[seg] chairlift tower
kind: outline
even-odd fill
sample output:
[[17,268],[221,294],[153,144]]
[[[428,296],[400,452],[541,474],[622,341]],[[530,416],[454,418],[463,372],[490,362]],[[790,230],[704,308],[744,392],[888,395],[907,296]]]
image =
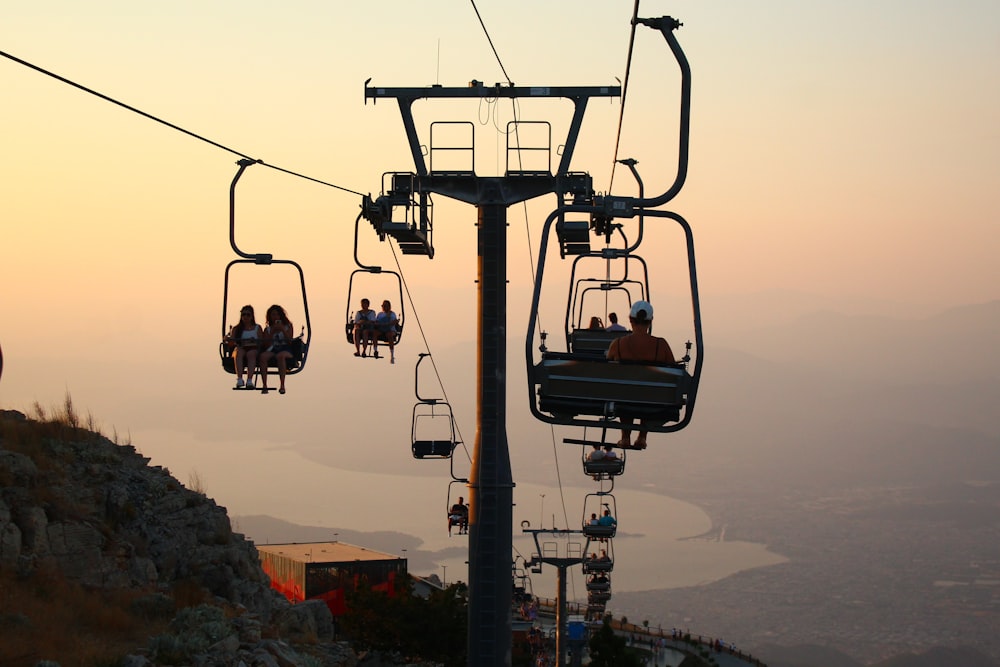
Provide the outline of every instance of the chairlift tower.
[[[590,539],[580,530],[558,529],[531,529],[525,521],[522,525],[522,532],[532,535],[535,545],[535,552],[526,566],[545,564],[557,567],[556,649],[556,664],[561,667],[567,664],[567,651],[569,644],[567,628],[567,596],[566,569],[583,563],[590,544]],[[565,548],[560,550],[555,542],[539,543],[539,535],[545,535],[567,541]],[[574,536],[579,536],[579,541],[572,541]],[[575,654],[579,657],[579,651]]]
[[[415,174],[393,174],[391,190],[374,200],[365,196],[361,211],[381,235],[394,236],[402,248],[432,256],[430,237],[429,195],[437,194],[475,205],[478,213],[478,244],[477,423],[470,480],[468,664],[472,667],[511,666],[511,589],[510,568],[513,522],[513,483],[506,432],[507,207],[552,192],[563,198],[593,196],[590,174],[568,171],[588,101],[594,97],[621,97],[621,86],[577,87],[549,87],[487,86],[474,80],[468,87],[387,88],[370,86],[365,83],[365,99],[397,99],[415,168]],[[468,155],[468,169],[433,170],[434,144],[430,143],[430,169],[424,158],[413,117],[412,104],[419,99],[485,99],[562,98],[572,101],[574,110],[558,167],[539,170],[510,169],[509,159],[512,151],[547,150],[551,147],[507,146],[508,168],[503,176],[476,176],[473,145],[438,147],[450,157]],[[415,222],[403,224],[392,222],[393,207],[412,208],[416,204]]]

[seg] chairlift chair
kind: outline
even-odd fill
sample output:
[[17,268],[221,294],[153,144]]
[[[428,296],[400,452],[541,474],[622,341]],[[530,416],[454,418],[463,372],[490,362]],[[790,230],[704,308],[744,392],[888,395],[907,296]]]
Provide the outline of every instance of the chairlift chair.
[[[302,371],[305,367],[312,332],[304,274],[301,266],[295,261],[283,259],[276,259],[269,253],[246,253],[238,247],[235,237],[235,192],[237,183],[247,168],[258,162],[254,160],[242,159],[237,162],[239,168],[230,185],[229,216],[230,245],[239,258],[231,261],[227,264],[224,275],[224,287],[222,311],[222,333],[219,351],[222,367],[227,373],[236,374],[235,357],[235,346],[225,340],[230,330],[227,324],[231,271],[235,265],[248,264],[259,266],[288,265],[297,271],[301,293],[302,307],[305,323],[302,327],[302,333],[291,341],[291,349],[293,356],[287,364],[287,374],[291,375]],[[277,368],[277,359],[273,357],[267,367]],[[249,369],[251,375],[254,369]]]
[[467,480],[460,480],[456,479],[449,482],[448,489],[448,496],[446,504],[446,511],[448,522],[449,534],[452,534],[450,529],[458,525],[459,529],[458,535],[468,535],[469,523],[470,518],[467,503],[463,522],[459,514],[458,518],[452,514],[452,506],[457,503],[457,498],[461,497],[464,501],[464,496],[459,496],[456,492],[453,497],[456,498],[455,504],[452,502],[453,494],[452,488],[455,484],[462,483],[467,484]]
[[589,456],[592,450],[582,447],[582,462],[584,473],[596,480],[608,479],[623,474],[625,467],[625,461],[626,457],[625,450],[615,450],[616,457],[612,459],[602,458],[595,460],[591,460]]
[[[689,224],[678,213],[657,209],[675,198],[686,181],[690,130],[691,88],[690,66],[673,32],[682,24],[673,17],[652,19],[637,19],[637,23],[658,30],[666,41],[680,69],[680,102],[677,171],[673,182],[659,195],[647,197],[634,159],[618,160],[629,168],[639,187],[639,197],[597,196],[591,191],[564,194],[561,205],[548,216],[543,227],[525,345],[528,396],[530,409],[534,417],[546,423],[574,426],[602,425],[614,428],[624,428],[616,418],[643,418],[642,430],[657,432],[672,432],[685,428],[692,418],[704,358],[700,310],[692,232]],[[542,344],[541,361],[535,362],[533,350],[541,289],[545,276],[545,259],[549,251],[549,240],[553,235],[559,244],[561,257],[566,257],[567,244],[574,244],[574,254],[588,254],[583,229],[578,220],[568,226],[565,220],[589,216],[588,228],[597,236],[604,236],[607,247],[620,219],[638,218],[638,238],[623,248],[605,247],[602,251],[609,259],[635,254],[642,242],[646,224],[659,224],[662,217],[676,222],[684,232],[694,328],[695,361],[693,369],[688,369],[689,353],[673,368],[654,364],[630,364],[578,358],[570,348],[564,353],[549,353]]]
[[[371,309],[377,313],[383,298],[371,298],[376,295],[360,294],[361,290],[356,283],[358,279],[366,275],[371,276],[385,275],[393,277],[389,281],[394,286],[391,288],[392,298],[388,300],[393,304],[394,310],[397,316],[396,331],[392,345],[398,344],[401,340],[405,320],[402,278],[398,272],[384,269],[380,266],[374,265],[368,265],[361,262],[358,256],[358,247],[360,223],[363,216],[363,212],[355,219],[354,260],[358,268],[352,271],[349,278],[345,323],[345,333],[347,342],[351,345],[355,345],[354,336],[356,308],[359,307],[361,299],[367,298]],[[378,336],[379,332],[373,327],[364,330],[371,331],[373,336]],[[390,342],[379,339],[379,344],[387,344]]]
[[[608,434],[608,429],[604,428],[601,432],[600,440],[593,440],[587,439],[585,430],[583,439],[571,438],[563,438],[563,443],[582,445],[581,460],[585,474],[597,481],[611,480],[612,484],[610,489],[605,490],[610,493],[613,489],[614,478],[624,473],[625,465],[626,451],[615,444],[607,442]],[[609,452],[612,456],[608,456]]]
[[[548,217],[544,226],[525,346],[530,410],[537,419],[552,424],[622,429],[621,419],[642,420],[642,430],[653,432],[673,432],[685,427],[692,416],[703,356],[700,316],[692,239],[689,225],[679,216],[667,211],[644,211],[645,217],[666,217],[680,224],[687,240],[689,276],[694,316],[696,356],[693,373],[688,370],[689,355],[685,355],[677,364],[634,361],[610,361],[591,350],[577,352],[570,344],[568,331],[567,351],[554,351],[542,346],[540,360],[536,361],[534,347],[536,321],[545,270],[545,245],[549,240],[551,227],[558,216],[558,210]],[[612,258],[631,257],[635,247],[607,248],[601,252]],[[570,313],[573,306],[571,302],[567,307]]]
[[611,584],[610,577],[607,573],[601,572],[590,575],[587,581],[586,586],[587,591],[602,592],[611,590]]
[[588,605],[595,605],[606,604],[611,598],[611,593],[609,589],[604,591],[588,591]]
[[[582,532],[588,538],[600,540],[608,540],[615,537],[617,528],[616,505],[614,496],[607,492],[597,492],[585,495],[582,525]],[[603,515],[605,509],[616,522],[604,524],[593,525],[591,515],[595,515],[599,521]]]
[[603,573],[611,572],[614,567],[614,559],[613,540],[610,539],[600,544],[600,550],[605,552],[606,559],[599,556],[597,551],[592,551],[591,555],[595,556],[594,558],[586,557],[582,564],[582,569],[584,574]]
[[[602,251],[593,251],[576,256],[572,263],[569,282],[571,287],[564,325],[567,352],[580,355],[592,355],[600,359],[604,358],[612,341],[627,334],[628,331],[591,330],[584,325],[594,312],[594,296],[603,297],[596,311],[603,315],[602,320],[606,320],[609,309],[606,305],[614,299],[626,313],[634,301],[649,299],[649,287],[648,268],[644,259],[637,255],[613,256]],[[604,268],[603,276],[582,275],[581,266],[593,266],[593,259],[600,260]],[[624,234],[619,234],[626,245]],[[621,275],[612,275],[614,271]]]
[[442,399],[421,397],[419,386],[419,367],[425,357],[430,357],[429,353],[420,353],[415,369],[415,393],[418,400],[413,409],[411,431],[411,452],[416,459],[433,458],[450,458],[458,443],[456,433],[454,416],[450,405]]

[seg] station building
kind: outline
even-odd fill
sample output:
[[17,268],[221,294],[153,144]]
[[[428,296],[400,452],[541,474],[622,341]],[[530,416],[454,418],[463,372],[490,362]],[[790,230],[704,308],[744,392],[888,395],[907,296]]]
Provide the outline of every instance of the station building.
[[342,542],[303,543],[256,545],[262,567],[271,580],[271,587],[294,603],[310,599],[323,599],[335,617],[346,612],[346,595],[364,581],[374,590],[384,591],[393,596],[396,580],[407,575],[407,559]]

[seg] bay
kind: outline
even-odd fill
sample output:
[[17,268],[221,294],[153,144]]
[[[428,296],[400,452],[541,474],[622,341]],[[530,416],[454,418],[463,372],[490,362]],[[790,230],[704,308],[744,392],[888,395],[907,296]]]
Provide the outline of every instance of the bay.
[[[468,488],[457,482],[449,488],[446,463],[442,476],[415,476],[341,469],[301,458],[288,443],[239,440],[201,440],[187,432],[160,429],[133,432],[133,439],[154,465],[166,465],[182,484],[198,487],[228,510],[230,517],[264,515],[300,526],[329,529],[327,540],[337,540],[341,531],[400,533],[399,547],[383,546],[379,549],[407,558],[414,575],[436,574],[449,582],[468,579],[467,562],[468,537],[447,534],[445,508],[460,495],[468,499]],[[711,517],[695,505],[660,494],[627,487],[627,472],[613,488],[619,532],[613,542],[615,566],[611,577],[613,592],[665,589],[706,584],[739,571],[783,562],[787,559],[759,544],[719,539],[720,531],[712,531]],[[583,523],[585,498],[596,486],[516,483],[514,494],[514,550],[526,559],[539,550],[531,534],[522,531],[524,521],[529,529],[579,529]],[[540,573],[530,573],[530,586],[536,595],[553,598],[556,594],[556,568],[546,564]],[[585,547],[583,537],[538,533],[539,543],[552,542],[558,551],[580,553]],[[586,592],[580,567],[567,570],[567,593],[570,600],[586,600]],[[247,533],[247,537],[259,544],[274,542],[270,535]]]

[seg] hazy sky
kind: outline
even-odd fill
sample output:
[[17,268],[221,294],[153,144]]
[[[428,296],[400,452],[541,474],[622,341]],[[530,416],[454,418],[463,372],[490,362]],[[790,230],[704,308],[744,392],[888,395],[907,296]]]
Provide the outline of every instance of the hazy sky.
[[[233,255],[228,244],[228,189],[237,157],[0,57],[0,240],[0,340],[5,356],[0,405],[22,409],[59,403],[67,391],[110,430],[130,432],[138,447],[185,481],[189,470],[214,469],[212,442],[264,441],[288,450],[289,482],[272,486],[273,467],[248,458],[232,464],[259,469],[261,493],[295,493],[294,468],[344,453],[345,468],[447,477],[446,467],[411,462],[408,452],[413,362],[425,346],[411,327],[395,365],[356,361],[343,336],[358,196],[256,166],[247,171],[238,190],[238,240],[245,250],[298,260],[306,271],[314,344],[308,367],[283,397],[230,392],[215,349],[222,326],[223,270]],[[896,302],[922,308],[987,301],[1000,297],[995,263],[1000,207],[1000,5],[993,0],[968,0],[948,5],[910,0],[837,2],[645,1],[640,16],[674,15],[685,24],[677,34],[694,71],[691,159],[687,185],[670,206],[694,225],[706,320],[713,315],[712,296],[789,290],[858,303]],[[245,154],[355,191],[379,194],[382,172],[413,169],[395,103],[364,104],[363,85],[414,86],[505,80],[470,2],[70,2],[4,3],[0,49]],[[477,4],[508,75],[517,85],[606,85],[624,78],[632,2],[479,0]],[[446,390],[468,409],[475,328],[475,209],[437,199],[435,209],[436,259],[405,258],[403,267],[432,352],[455,369]],[[666,45],[657,31],[638,29],[619,156],[637,158],[648,192],[664,190],[674,174],[678,76]],[[553,199],[510,210],[511,373],[518,369],[531,275],[530,254]],[[418,131],[434,119],[475,121],[478,174],[502,172],[503,140],[491,124],[511,119],[510,105],[419,103]],[[592,173],[597,189],[608,187],[620,103],[601,99],[591,104],[572,168]],[[274,300],[285,304],[297,329],[304,312],[292,277],[276,268],[240,273],[230,294],[229,324],[244,301],[262,311]],[[642,249],[657,266],[657,332],[676,341],[690,336],[689,313],[671,311],[685,299],[665,261],[679,250],[668,232]],[[568,105],[521,103],[521,119],[552,121],[559,144]],[[545,326],[561,327],[566,266],[550,271],[555,296]],[[361,253],[370,262],[392,267],[392,253],[370,233],[362,236]],[[203,479],[210,494],[228,504],[225,472]],[[526,443],[512,442],[516,477],[535,456]],[[393,286],[371,281],[356,297],[391,298]],[[509,407],[512,422],[531,420],[519,396]],[[618,171],[614,192],[635,194],[629,175]],[[471,444],[474,414],[458,415]],[[436,513],[446,491],[425,501]]]

